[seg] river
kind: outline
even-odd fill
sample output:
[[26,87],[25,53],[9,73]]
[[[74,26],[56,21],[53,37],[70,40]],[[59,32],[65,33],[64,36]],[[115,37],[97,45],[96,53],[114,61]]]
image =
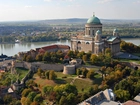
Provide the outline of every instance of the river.
[[[29,51],[29,50],[41,47],[50,45],[54,44],[58,44],[69,45],[70,47],[70,41],[66,40],[67,41],[56,41],[42,42],[36,42],[26,43],[22,43],[8,44],[0,44],[0,54],[2,54],[2,53],[9,56],[13,56],[19,52]],[[140,45],[140,38],[132,39],[134,38],[130,39],[125,39],[127,38],[121,40],[125,40],[126,42],[130,42],[135,44],[136,45]]]

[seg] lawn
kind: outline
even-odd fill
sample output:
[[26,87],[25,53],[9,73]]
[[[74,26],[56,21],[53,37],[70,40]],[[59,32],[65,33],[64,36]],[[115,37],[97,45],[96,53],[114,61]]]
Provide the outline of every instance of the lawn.
[[26,76],[29,71],[28,69],[17,67],[19,68],[15,68],[16,71],[19,77],[19,80],[21,80]]
[[129,63],[134,62],[135,62],[139,64],[140,64],[140,61],[139,60],[135,60],[123,59],[119,59],[120,62],[131,62]]
[[95,84],[100,84],[102,79],[101,80],[101,75],[97,73],[95,76],[95,79],[91,80],[86,78],[78,78],[77,75],[66,75],[61,72],[55,72],[56,76],[57,74],[57,79],[53,81],[53,80],[44,79],[40,78],[37,74],[34,74],[33,79],[34,77],[34,80],[40,87],[41,90],[44,86],[48,85],[49,86],[53,86],[69,83],[73,83],[71,84],[75,85],[79,92],[85,92],[88,88],[93,86]]
[[87,90],[88,88],[93,86],[93,81],[89,79],[86,79],[79,78],[75,79],[75,80],[73,84],[74,85],[75,85],[79,92],[83,92]]

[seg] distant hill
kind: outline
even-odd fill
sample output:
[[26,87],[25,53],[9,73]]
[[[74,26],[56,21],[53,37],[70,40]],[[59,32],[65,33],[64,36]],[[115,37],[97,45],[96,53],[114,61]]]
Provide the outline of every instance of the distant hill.
[[58,19],[44,20],[40,21],[42,24],[42,22],[48,24],[82,24],[86,23],[87,19],[73,18],[69,18],[71,19]]
[[[77,24],[82,24],[82,25],[86,23],[88,19],[84,18],[71,18],[67,19],[56,19],[44,20],[28,21],[18,21],[4,22],[0,22],[0,26],[6,25],[7,27],[7,25],[10,26],[24,26],[28,25],[26,26],[35,25],[39,26],[42,25],[46,25],[44,26],[53,25],[62,25]],[[101,23],[106,24],[132,24],[130,23],[134,24],[138,24],[140,27],[140,19],[134,20],[118,19],[100,19]]]
[[[38,21],[38,22],[46,24],[85,24],[86,23],[88,19],[83,18],[85,19],[79,18],[71,18],[69,19],[58,19],[44,20]],[[104,23],[108,24],[115,23],[119,24],[130,23],[136,23],[140,22],[140,20],[136,19],[138,20],[132,20],[118,19],[100,19],[101,23],[106,24]]]

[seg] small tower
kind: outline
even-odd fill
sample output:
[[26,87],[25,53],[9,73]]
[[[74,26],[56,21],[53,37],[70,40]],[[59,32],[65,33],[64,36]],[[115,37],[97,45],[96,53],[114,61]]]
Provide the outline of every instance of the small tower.
[[14,74],[15,72],[15,61],[13,60],[11,64],[12,64],[11,70],[11,74]]
[[117,29],[114,29],[113,32],[113,36],[115,36],[119,38],[119,33]]
[[96,30],[95,41],[95,46],[94,53],[97,54],[102,53],[104,50],[104,42],[102,41],[101,34],[102,34],[100,30],[98,30],[97,32]]

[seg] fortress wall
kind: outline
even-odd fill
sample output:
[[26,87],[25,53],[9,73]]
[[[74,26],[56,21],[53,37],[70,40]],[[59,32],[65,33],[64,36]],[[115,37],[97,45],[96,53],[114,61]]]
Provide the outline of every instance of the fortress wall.
[[61,64],[41,64],[40,67],[41,68],[44,70],[50,70],[59,71],[63,70],[63,66],[65,65]]
[[40,63],[34,62],[36,63],[21,62],[16,62],[15,65],[15,67],[23,67],[27,69],[31,69],[35,71],[39,68],[43,69],[44,70],[50,70],[59,71],[63,70],[63,66],[65,65],[61,64],[48,64]]
[[16,62],[15,65],[15,67],[22,67],[28,69],[30,69],[31,65],[31,63],[25,62]]

